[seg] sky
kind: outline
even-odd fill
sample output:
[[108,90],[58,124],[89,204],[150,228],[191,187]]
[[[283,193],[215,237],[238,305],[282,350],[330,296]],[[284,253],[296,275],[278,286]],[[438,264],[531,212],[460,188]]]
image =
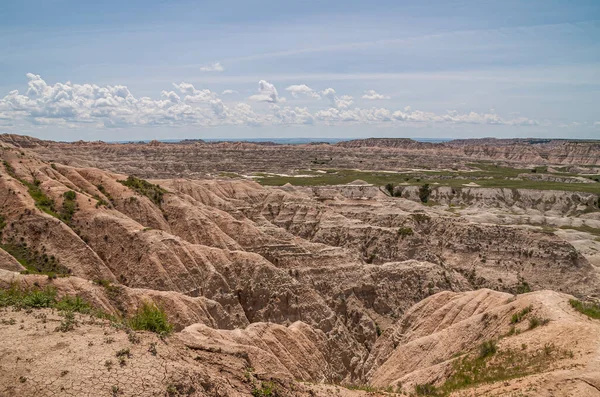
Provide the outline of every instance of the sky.
[[196,138],[308,138],[407,137],[433,138],[518,137],[600,138],[600,0],[456,1],[353,0],[303,1],[266,0],[172,1],[1,0],[0,5],[0,133],[15,133],[56,140],[122,140]]

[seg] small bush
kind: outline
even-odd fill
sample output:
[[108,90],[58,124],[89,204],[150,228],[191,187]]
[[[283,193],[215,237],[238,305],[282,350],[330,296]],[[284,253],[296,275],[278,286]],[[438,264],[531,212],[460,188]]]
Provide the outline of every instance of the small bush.
[[417,384],[415,387],[415,392],[417,395],[428,396],[435,396],[437,395],[437,391],[435,387],[435,386],[430,383],[427,383],[423,384]]
[[67,332],[74,329],[77,324],[77,322],[75,318],[75,315],[73,311],[67,311],[63,312],[63,319],[60,324],[54,331]]
[[429,199],[430,193],[431,195],[431,190],[429,186],[429,184],[423,184],[419,189],[419,197],[422,203],[427,203]]
[[411,236],[414,234],[413,229],[409,227],[400,227],[398,231],[398,235],[402,237]]
[[515,324],[521,322],[521,321],[526,315],[532,311],[533,307],[531,305],[526,307],[519,312],[518,313],[514,313],[511,318],[511,324]]
[[539,326],[547,325],[548,324],[550,320],[548,319],[542,319],[537,317],[533,317],[529,319],[529,330],[531,330]]
[[532,291],[532,289],[528,283],[524,281],[520,281],[522,282],[515,288],[517,294],[521,294],[528,293]]
[[169,334],[173,330],[173,326],[169,322],[166,314],[164,310],[151,303],[145,302],[137,311],[135,315],[128,321],[130,327],[135,330],[144,330],[154,332],[163,335]]
[[497,351],[497,346],[495,341],[493,340],[488,340],[490,341],[486,341],[480,345],[479,350],[479,358],[482,359],[492,355],[496,353]]
[[260,386],[255,385],[252,391],[252,396],[255,397],[275,397],[279,395],[275,386],[273,382],[261,382]]

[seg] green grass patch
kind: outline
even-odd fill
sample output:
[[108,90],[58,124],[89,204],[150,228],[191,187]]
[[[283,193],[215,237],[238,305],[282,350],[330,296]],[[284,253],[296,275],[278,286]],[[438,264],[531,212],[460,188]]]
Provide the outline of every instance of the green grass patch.
[[[455,391],[487,383],[494,383],[522,377],[547,371],[553,361],[573,357],[573,352],[565,350],[561,350],[552,344],[547,344],[541,349],[528,351],[526,345],[520,349],[509,349],[502,351],[495,348],[493,352],[486,349],[489,353],[482,356],[481,352],[484,347],[480,347],[480,353],[477,357],[466,356],[454,362],[452,375],[440,386],[434,389],[431,385],[425,389],[429,396],[445,396]],[[419,394],[417,390],[414,391]]]
[[[379,171],[365,171],[345,169],[329,169],[324,173],[320,173],[304,171],[297,171],[301,174],[310,174],[311,177],[280,176],[262,173],[256,173],[258,183],[271,186],[282,186],[288,183],[298,186],[319,186],[347,184],[355,180],[359,179],[378,186],[386,187],[386,191],[390,193],[390,187],[402,184],[414,186],[421,186],[427,184],[433,189],[437,186],[448,186],[456,188],[462,188],[464,183],[475,182],[482,187],[497,188],[551,190],[583,192],[600,194],[600,185],[595,183],[582,184],[529,180],[515,180],[521,173],[531,173],[532,169],[513,168],[484,163],[466,164],[471,167],[473,171],[413,171],[400,173]],[[564,173],[556,175],[569,176],[576,175]]]
[[34,201],[36,206],[41,210],[55,217],[60,219],[60,215],[56,212],[55,207],[54,201],[45,194],[40,187],[41,183],[39,180],[35,179],[33,183],[22,180],[20,181],[28,188],[28,192]]
[[144,330],[154,332],[163,335],[167,335],[173,331],[173,327],[169,322],[166,314],[163,309],[152,303],[144,302],[138,309],[136,313],[128,321],[128,325],[135,330]]
[[168,191],[156,184],[152,184],[142,179],[138,178],[134,176],[130,176],[125,180],[119,180],[118,182],[126,186],[140,194],[147,197],[157,205],[160,206],[163,200],[163,195]]
[[8,289],[0,289],[0,307],[14,306],[21,309],[34,308],[54,308],[62,311],[77,312],[86,314],[91,312],[91,306],[78,296],[65,296],[59,299],[57,297],[57,293],[56,288],[49,286],[44,288],[34,287],[22,287],[17,283],[13,283]]
[[577,231],[589,233],[596,236],[600,236],[600,228],[595,228],[585,225],[581,225],[583,226],[560,226],[560,229],[567,230],[575,230]]
[[572,307],[581,313],[582,313],[591,318],[596,319],[600,319],[600,305],[590,302],[582,302],[572,298],[569,302]]

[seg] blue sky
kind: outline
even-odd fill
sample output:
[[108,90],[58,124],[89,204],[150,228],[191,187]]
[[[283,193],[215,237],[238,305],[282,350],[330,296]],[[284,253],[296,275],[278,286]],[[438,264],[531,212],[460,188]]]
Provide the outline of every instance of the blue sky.
[[133,1],[5,0],[0,3],[0,132],[27,134],[49,139],[134,139],[270,137],[341,137],[380,136],[428,137],[545,137],[600,138],[600,1],[331,1],[248,1],[228,0],[216,2],[182,1]]

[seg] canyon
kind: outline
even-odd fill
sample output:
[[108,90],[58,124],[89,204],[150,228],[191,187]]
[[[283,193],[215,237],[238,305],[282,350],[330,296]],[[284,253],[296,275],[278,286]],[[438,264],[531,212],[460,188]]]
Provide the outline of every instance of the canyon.
[[[65,313],[51,306],[0,304],[2,344],[0,395],[76,395],[313,396],[404,395],[501,396],[505,395],[600,396],[600,321],[576,308],[595,309],[600,295],[600,143],[593,141],[541,140],[464,140],[435,144],[402,139],[367,139],[328,144],[283,145],[241,142],[123,143],[45,141],[20,135],[0,135],[0,287],[5,291],[53,291],[58,299],[75,296],[95,311],[71,313],[69,331],[55,331],[65,320]],[[148,303],[164,312],[173,330],[166,335],[128,329],[120,319],[132,318]]]

